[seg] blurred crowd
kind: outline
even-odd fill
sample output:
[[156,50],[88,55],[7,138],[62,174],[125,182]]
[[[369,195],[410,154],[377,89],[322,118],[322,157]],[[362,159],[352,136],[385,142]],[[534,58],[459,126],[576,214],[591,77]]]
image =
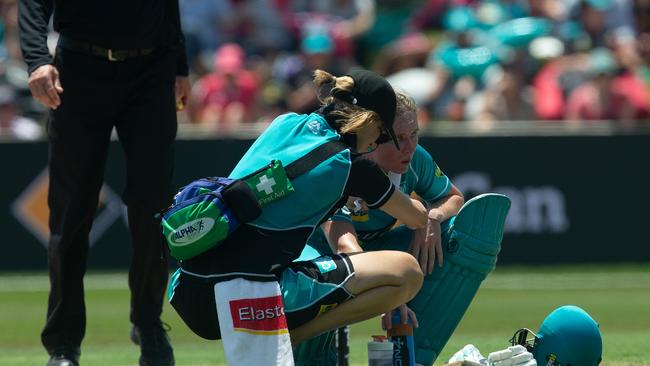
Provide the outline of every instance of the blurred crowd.
[[[513,120],[565,121],[569,123],[597,120],[613,120],[625,125],[634,125],[650,117],[650,0],[235,0],[179,0],[193,89],[186,111],[179,115],[182,122],[220,131],[234,130],[247,123],[266,122],[287,111],[303,113],[312,111],[319,106],[311,80],[313,70],[319,67],[339,76],[354,65],[369,68],[387,77],[394,86],[411,94],[420,106],[419,120],[423,128],[442,120],[473,123],[488,127],[498,121]],[[32,101],[27,88],[25,67],[21,60],[16,27],[16,0],[0,0],[0,135],[11,134],[28,139],[41,137],[45,111]]]

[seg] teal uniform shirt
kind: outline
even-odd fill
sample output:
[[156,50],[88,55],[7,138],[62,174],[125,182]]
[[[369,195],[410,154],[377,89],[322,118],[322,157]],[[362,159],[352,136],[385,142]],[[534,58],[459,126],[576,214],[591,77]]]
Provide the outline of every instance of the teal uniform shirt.
[[[186,273],[223,278],[228,276],[275,279],[271,272],[276,268],[289,263],[299,256],[314,228],[326,220],[344,205],[349,195],[363,197],[373,207],[381,207],[390,197],[395,189],[387,175],[375,164],[346,149],[291,180],[294,192],[263,207],[261,215],[255,220],[241,226],[217,246],[196,257],[182,262],[181,266]],[[335,121],[324,111],[325,117],[322,113],[302,114],[289,113],[277,117],[252,145],[229,175],[233,178],[241,178],[266,166],[273,160],[280,160],[285,167],[328,141],[340,141],[342,137],[335,128]]]
[[[342,197],[344,188],[350,172],[351,164],[351,155],[349,150],[344,150],[306,173],[295,178],[292,182],[295,192],[264,207],[262,215],[248,225],[270,230],[285,230],[304,227],[313,227],[323,220],[335,203]],[[315,113],[304,115],[290,113],[277,117],[264,133],[256,140],[231,173],[229,177],[240,178],[253,172],[268,164],[273,159],[280,160],[285,167],[327,141],[339,141],[340,135],[328,123],[322,115]]]
[[[391,173],[389,175],[395,184],[399,184],[399,190],[408,195],[414,192],[426,202],[430,204],[445,196],[451,188],[451,183],[434,161],[431,156],[425,149],[418,145],[407,172],[401,175]],[[376,209],[368,209],[366,203],[357,198],[353,207],[343,207],[332,219],[352,222],[361,240],[368,240],[372,234],[384,232],[394,225],[395,219],[383,211]]]
[[[389,249],[406,250],[410,241],[411,231],[404,227],[392,230],[391,241],[392,247],[381,244],[379,238],[386,236],[396,222],[395,218],[380,210],[369,208],[363,199],[354,198],[354,204],[348,204],[337,212],[330,220],[337,221],[347,221],[353,225],[357,233],[357,238],[365,250],[380,249]],[[451,188],[451,181],[442,171],[427,151],[418,144],[407,172],[401,175],[390,172],[389,176],[395,185],[399,186],[399,190],[408,195],[415,193],[426,202],[430,204],[447,195]],[[320,254],[332,253],[321,227],[314,231],[308,242],[309,246],[302,255],[300,259],[305,260],[312,257],[316,254],[309,248],[314,249]],[[400,238],[400,243],[395,243],[396,236]]]

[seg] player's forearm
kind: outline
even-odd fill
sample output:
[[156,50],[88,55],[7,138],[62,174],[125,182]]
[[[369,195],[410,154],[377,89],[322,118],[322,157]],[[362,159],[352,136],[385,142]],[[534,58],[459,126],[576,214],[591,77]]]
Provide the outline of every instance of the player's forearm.
[[448,195],[428,206],[428,217],[439,222],[445,221],[458,213],[465,202],[462,193],[453,185],[452,189]]
[[402,222],[403,224],[412,229],[418,229],[426,227],[427,223],[427,210],[423,203],[418,200],[410,198],[400,191],[396,189],[388,200],[380,209],[390,215]]

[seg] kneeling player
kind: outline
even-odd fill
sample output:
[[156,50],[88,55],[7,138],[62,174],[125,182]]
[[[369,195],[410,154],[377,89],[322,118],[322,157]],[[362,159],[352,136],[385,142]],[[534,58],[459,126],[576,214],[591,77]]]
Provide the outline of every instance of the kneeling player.
[[[361,198],[354,198],[328,222],[316,229],[300,259],[302,260],[333,253],[390,250],[398,250],[412,254],[420,263],[422,271],[426,274],[422,289],[408,305],[415,313],[419,324],[414,333],[416,362],[427,366],[433,363],[467,310],[482,281],[495,266],[503,231],[503,226],[510,204],[508,197],[492,194],[479,196],[463,205],[463,197],[441,170],[428,152],[418,144],[418,128],[415,103],[409,95],[397,91],[397,110],[394,127],[401,149],[384,143],[367,156],[383,169],[399,189],[406,194],[416,193],[427,205],[429,219],[426,228],[414,230],[404,226],[394,228],[396,219],[385,213],[371,208]],[[293,353],[297,365],[317,363],[323,365],[333,365],[337,362],[330,343],[334,334],[330,333],[304,343]]]

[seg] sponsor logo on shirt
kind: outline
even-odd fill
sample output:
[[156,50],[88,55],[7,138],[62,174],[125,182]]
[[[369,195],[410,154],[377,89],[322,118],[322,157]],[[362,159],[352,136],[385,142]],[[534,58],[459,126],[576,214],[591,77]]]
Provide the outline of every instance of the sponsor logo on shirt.
[[364,200],[360,198],[352,197],[348,200],[347,207],[349,211],[352,221],[359,222],[365,222],[369,220],[369,210]]
[[311,121],[307,123],[307,126],[313,134],[318,135],[320,134],[321,128],[321,123],[318,121]]
[[287,322],[282,301],[281,295],[261,298],[253,298],[233,300],[229,302],[234,331],[263,335],[274,335],[288,333]]
[[435,176],[439,178],[444,176],[444,174],[438,166],[436,166],[435,172]]

